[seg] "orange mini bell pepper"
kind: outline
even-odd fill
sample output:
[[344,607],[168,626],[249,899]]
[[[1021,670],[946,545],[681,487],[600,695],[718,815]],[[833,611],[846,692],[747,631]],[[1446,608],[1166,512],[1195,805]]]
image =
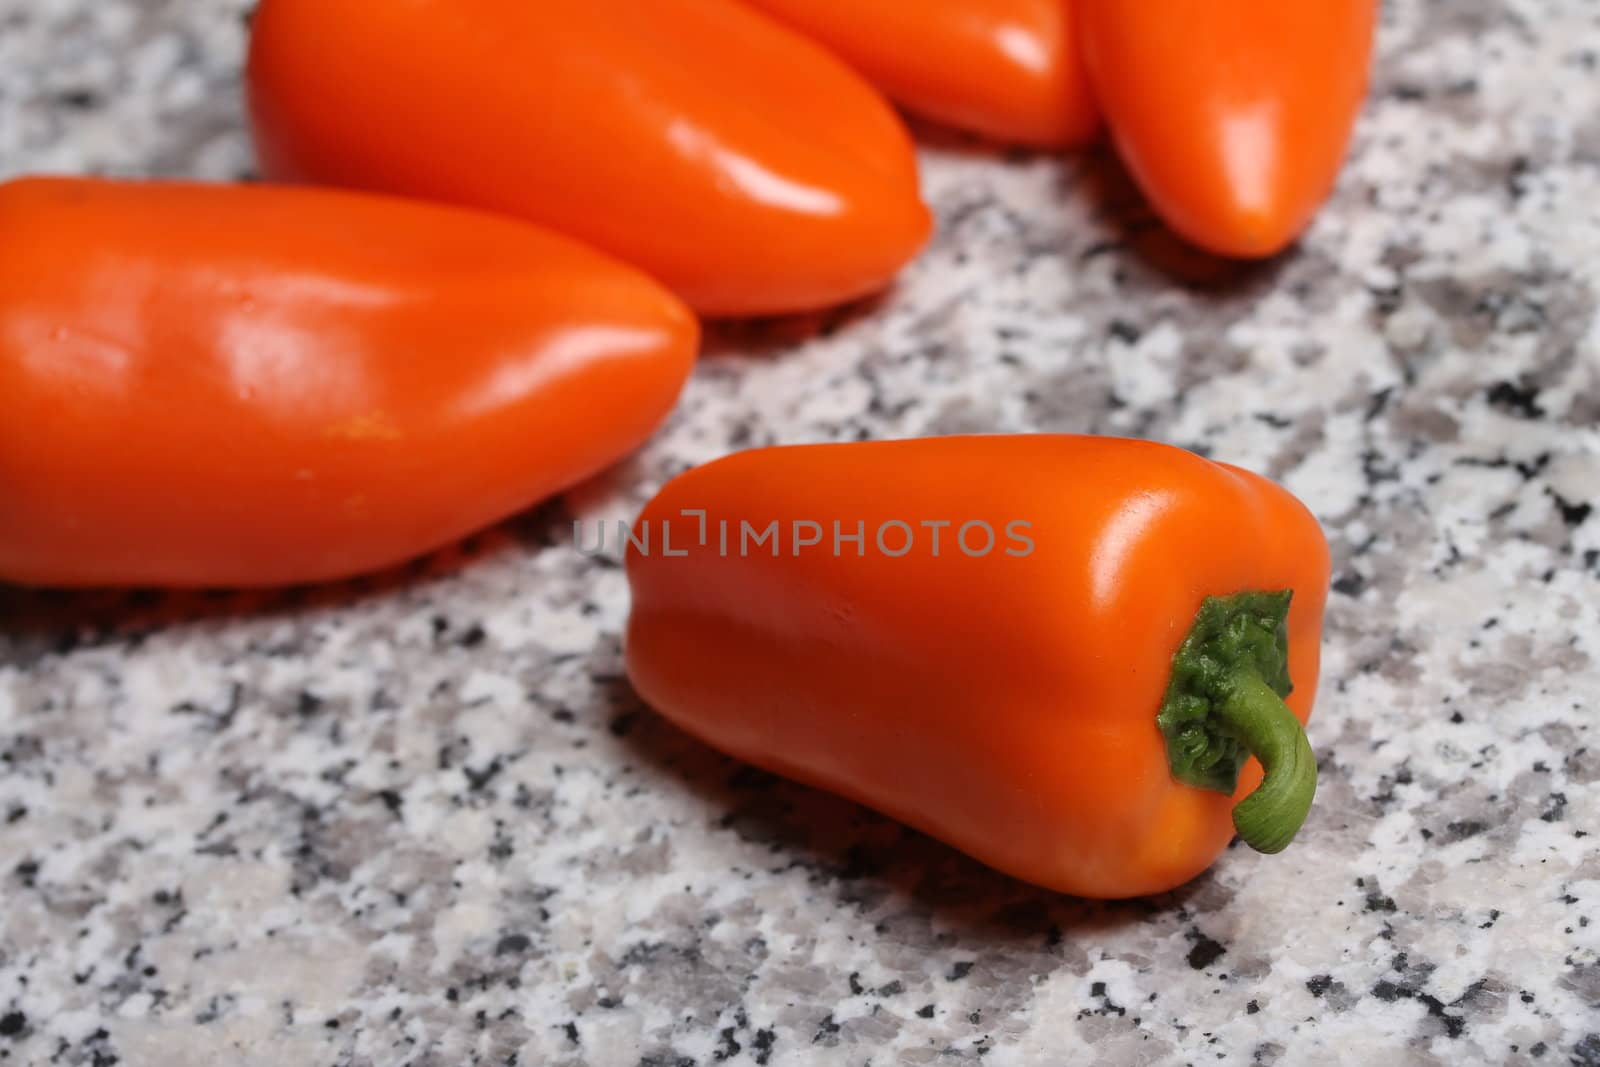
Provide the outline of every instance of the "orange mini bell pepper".
[[1263,852],[1284,848],[1309,811],[1316,767],[1302,727],[1312,708],[1330,556],[1318,523],[1292,495],[1257,475],[1159,443],[1037,434],[766,448],[732,455],[669,482],[628,531],[627,571],[634,599],[625,642],[626,671],[643,699],[688,731],[734,756],[862,802],[918,828],[1005,872],[1040,885],[1089,897],[1118,898],[1170,890],[1207,868],[1236,832]]
[[263,586],[337,578],[401,562],[517,511],[613,463],[643,441],[672,406],[692,365],[699,330],[690,312],[649,278],[569,240],[524,224],[457,209],[337,192],[280,188],[33,179],[0,185],[0,580],[40,585]]
[[1333,187],[1367,87],[1379,0],[1312,0],[1270,3],[1246,0],[1078,0],[1079,36],[1092,83],[1122,158],[1158,212],[1180,234],[1210,251],[1237,257],[1266,257],[1281,251],[1302,232]]
[[810,35],[842,56],[908,111],[1005,142],[1044,147],[1076,146],[1091,140],[1100,125],[1077,43],[1070,7],[1079,0],[879,0],[749,0],[757,6]]
[[722,316],[816,309],[882,288],[927,240],[932,219],[920,199],[913,147],[900,119],[871,86],[823,48],[735,0],[588,0],[584,3],[488,0],[263,0],[255,17],[248,73],[250,106],[261,165],[269,177],[366,188],[470,205],[520,217],[572,234],[654,275],[703,312]]

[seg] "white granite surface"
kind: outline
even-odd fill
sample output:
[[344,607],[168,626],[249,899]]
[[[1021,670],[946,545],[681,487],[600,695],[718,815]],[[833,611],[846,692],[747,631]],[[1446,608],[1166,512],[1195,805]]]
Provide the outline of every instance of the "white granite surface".
[[[1600,744],[1600,436],[1600,4],[1592,0],[1391,0],[1372,101],[1336,198],[1295,253],[1263,268],[1220,266],[1163,238],[1106,156],[997,158],[947,142],[924,151],[927,190],[942,225],[934,246],[871,312],[719,331],[675,418],[644,453],[599,482],[403,576],[280,597],[0,595],[0,1064],[363,1065],[1062,1064],[1600,1064]],[[1336,556],[1323,688],[1312,730],[1323,786],[1301,841],[1277,858],[1235,847],[1193,885],[1143,903],[1092,905],[1020,886],[858,807],[737,767],[642,710],[619,676],[622,572],[572,549],[571,516],[627,516],[673,472],[740,446],[961,430],[1103,431],[1184,443],[1282,478],[1325,521]],[[53,170],[230,178],[250,172],[237,83],[247,0],[0,0],[0,174]]]

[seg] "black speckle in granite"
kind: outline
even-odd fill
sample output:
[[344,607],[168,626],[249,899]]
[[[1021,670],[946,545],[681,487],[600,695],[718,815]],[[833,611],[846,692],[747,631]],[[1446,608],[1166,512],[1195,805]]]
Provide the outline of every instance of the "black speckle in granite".
[[935,1005],[930,1003],[918,1009],[915,1014],[920,1018],[929,1019],[933,1018],[936,1010]]
[[625,967],[635,965],[651,966],[666,960],[679,960],[692,964],[702,960],[702,953],[697,945],[682,946],[656,942],[654,943],[639,943],[629,948],[620,960],[620,964]]
[[27,1018],[24,1012],[12,1011],[0,1017],[0,1037],[13,1037],[23,1032],[27,1026]]
[[60,92],[55,95],[54,100],[59,106],[72,110],[87,110],[96,107],[101,102],[98,94],[91,90],[85,89],[75,89]]
[[958,981],[965,978],[972,970],[974,966],[974,961],[960,961],[953,964],[947,973],[945,977],[947,981],[952,982]]
[[876,991],[877,995],[881,997],[890,997],[897,996],[905,991],[905,985],[898,979],[890,982],[880,987]]
[[1256,1014],[1261,1010],[1259,1003],[1254,999],[1250,999],[1246,1005],[1246,1013],[1250,1015]]
[[1488,828],[1488,824],[1480,820],[1462,820],[1449,823],[1446,827],[1446,840],[1452,843],[1466,840],[1484,833]]
[[505,824],[502,820],[496,819],[494,825],[494,834],[488,850],[488,854],[491,860],[501,864],[515,854],[515,847]]
[[1143,330],[1134,323],[1121,319],[1115,319],[1109,324],[1108,333],[1112,338],[1130,345],[1135,344],[1143,337]]
[[1350,571],[1336,577],[1330,585],[1333,590],[1341,595],[1354,598],[1359,597],[1366,585],[1366,580],[1357,571]]
[[1512,465],[1525,481],[1531,481],[1541,476],[1551,461],[1553,453],[1546,451],[1539,454],[1531,461],[1519,461]]
[[197,1025],[208,1025],[220,1019],[236,1003],[236,998],[230,995],[213,995],[208,1000],[205,1006],[195,1013],[193,1020]]
[[524,934],[511,934],[502,937],[497,943],[495,950],[496,955],[521,954],[527,952],[531,945],[531,940]]
[[1257,1044],[1252,1051],[1252,1062],[1268,1067],[1277,1064],[1285,1051],[1285,1047],[1281,1043],[1267,1041]]
[[769,1028],[763,1028],[756,1031],[751,1042],[754,1060],[757,1064],[766,1065],[770,1060],[777,1038],[776,1032]]
[[820,1023],[816,1032],[812,1039],[812,1044],[822,1044],[829,1047],[836,1046],[839,1041],[838,1035],[841,1029],[840,1025],[835,1019],[833,1014],[829,1013]]
[[38,738],[25,734],[14,735],[4,750],[0,752],[0,762],[17,766],[39,759],[43,754],[43,746]]
[[1397,482],[1401,476],[1398,461],[1386,461],[1384,456],[1375,450],[1368,449],[1361,453],[1361,468],[1365,484],[1370,488],[1389,482]]
[[1226,953],[1225,947],[1220,943],[1192,928],[1187,935],[1193,943],[1186,957],[1189,966],[1195,970],[1203,970],[1209,967]]
[[1098,1007],[1082,1014],[1094,1014],[1104,1016],[1112,1016],[1125,1017],[1127,1013],[1126,1008],[1114,1002],[1110,997],[1105,983],[1100,981],[1091,982],[1090,993],[1091,997],[1101,1002]]
[[84,1050],[89,1054],[88,1067],[112,1067],[122,1061],[110,1043],[110,1033],[103,1027],[92,1032],[83,1042]]
[[[1396,983],[1383,978],[1372,987],[1371,994],[1380,1001],[1392,1003],[1402,999],[1414,999],[1423,1005],[1430,1017],[1438,1020],[1442,1024],[1446,1037],[1459,1038],[1465,1030],[1465,1021],[1461,1016],[1448,1013],[1445,1004],[1433,995],[1423,992],[1417,986],[1407,983]],[[1474,995],[1470,988],[1456,1004]]]
[[1537,386],[1523,385],[1509,381],[1502,381],[1497,383],[1489,390],[1488,397],[1490,405],[1525,419],[1538,419],[1544,416],[1546,410],[1538,404],[1539,390]]
[[736,1029],[732,1027],[725,1027],[720,1030],[718,1043],[712,1054],[714,1061],[721,1062],[736,1056],[741,1051],[743,1046],[735,1039]]
[[1546,491],[1556,506],[1564,524],[1569,527],[1576,527],[1582,525],[1592,513],[1594,507],[1586,502],[1574,502],[1568,500],[1554,490],[1547,487]]
[[1379,777],[1379,789],[1368,798],[1381,810],[1398,800],[1397,787],[1411,784],[1413,780],[1408,766],[1403,764],[1391,774],[1384,774]]
[[24,888],[31,889],[36,888],[36,878],[40,868],[38,861],[29,859],[18,863],[13,870],[14,875]]
[[469,791],[475,793],[483,792],[492,781],[500,774],[504,767],[501,757],[496,756],[484,767],[480,770],[475,770],[463,764],[462,771],[469,784]]

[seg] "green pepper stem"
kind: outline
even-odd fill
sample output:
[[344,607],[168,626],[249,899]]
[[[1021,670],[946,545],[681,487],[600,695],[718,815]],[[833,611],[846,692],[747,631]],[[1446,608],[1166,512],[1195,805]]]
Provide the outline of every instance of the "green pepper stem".
[[1254,668],[1245,667],[1230,673],[1224,698],[1215,711],[1266,770],[1261,784],[1232,808],[1233,823],[1241,839],[1253,849],[1270,854],[1282,851],[1292,840],[1309,812],[1317,784],[1316,762],[1305,731],[1290,709]]

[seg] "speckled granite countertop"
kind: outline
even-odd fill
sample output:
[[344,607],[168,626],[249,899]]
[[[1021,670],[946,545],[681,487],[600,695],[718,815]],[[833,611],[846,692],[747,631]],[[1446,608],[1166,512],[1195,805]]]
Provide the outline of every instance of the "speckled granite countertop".
[[[951,144],[925,151],[927,186],[943,226],[934,247],[872,313],[719,332],[677,416],[644,453],[606,479],[404,576],[288,597],[101,598],[0,592],[0,1062],[31,1064],[530,1065],[1264,1063],[1600,1063],[1599,855],[1600,515],[1600,5],[1591,0],[1396,0],[1387,7],[1375,94],[1337,197],[1298,252],[1267,268],[1220,267],[1164,239],[1108,159],[993,158]],[[1091,905],[1023,887],[867,811],[731,764],[644,711],[620,679],[618,639],[627,593],[616,564],[586,562],[572,547],[571,517],[627,516],[674,471],[744,445],[975,430],[1131,433],[1196,447],[1283,478],[1326,522],[1336,560],[1323,689],[1311,735],[1323,761],[1320,799],[1299,844],[1273,859],[1236,847],[1196,883],[1149,902]],[[251,166],[236,87],[246,0],[0,0],[0,172],[46,169],[236,177]]]

